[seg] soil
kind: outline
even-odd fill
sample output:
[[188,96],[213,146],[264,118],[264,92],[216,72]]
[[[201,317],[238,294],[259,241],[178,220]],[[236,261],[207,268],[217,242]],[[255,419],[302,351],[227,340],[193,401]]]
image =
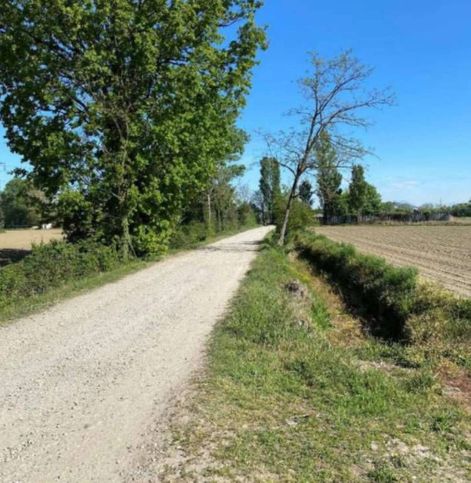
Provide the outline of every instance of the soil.
[[467,297],[471,297],[471,226],[416,226],[406,225],[404,226],[327,226],[316,228],[317,233],[325,235],[333,240],[353,244],[362,252],[377,255],[383,257],[391,263],[398,266],[413,266],[419,269],[419,273],[425,278],[438,282],[446,288],[456,293]]

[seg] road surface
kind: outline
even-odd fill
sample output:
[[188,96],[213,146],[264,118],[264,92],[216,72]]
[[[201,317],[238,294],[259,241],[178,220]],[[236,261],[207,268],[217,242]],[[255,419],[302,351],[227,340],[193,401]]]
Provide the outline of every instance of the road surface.
[[146,445],[147,429],[167,410],[173,396],[181,390],[202,362],[206,340],[214,325],[221,317],[255,256],[259,244],[270,228],[257,228],[194,251],[175,256],[125,278],[59,304],[48,310],[0,328],[0,482],[95,481],[126,481],[142,457],[139,453]]

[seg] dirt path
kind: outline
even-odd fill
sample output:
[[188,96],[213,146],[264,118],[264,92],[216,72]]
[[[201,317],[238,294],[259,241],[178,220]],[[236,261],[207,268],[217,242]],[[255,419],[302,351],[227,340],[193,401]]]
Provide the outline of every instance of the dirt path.
[[46,312],[26,318],[0,329],[0,481],[44,482],[49,481],[123,481],[133,474],[133,467],[140,458],[140,449],[146,446],[147,429],[166,410],[169,401],[183,386],[201,362],[206,339],[216,321],[220,318],[255,256],[258,242],[267,234],[269,228],[258,228],[221,241],[207,247],[171,258],[126,278],[60,304]]

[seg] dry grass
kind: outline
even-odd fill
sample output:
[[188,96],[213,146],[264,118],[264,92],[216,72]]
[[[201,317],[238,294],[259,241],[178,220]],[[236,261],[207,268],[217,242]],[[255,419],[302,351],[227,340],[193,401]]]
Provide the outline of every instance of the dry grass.
[[48,243],[53,240],[59,240],[63,238],[62,229],[44,230],[22,229],[20,230],[8,230],[4,232],[0,232],[0,267],[20,260],[30,253],[33,244]]
[[6,249],[19,250],[30,250],[33,244],[47,243],[53,240],[63,239],[62,229],[42,230],[24,229],[26,230],[8,230],[0,234],[0,250]]

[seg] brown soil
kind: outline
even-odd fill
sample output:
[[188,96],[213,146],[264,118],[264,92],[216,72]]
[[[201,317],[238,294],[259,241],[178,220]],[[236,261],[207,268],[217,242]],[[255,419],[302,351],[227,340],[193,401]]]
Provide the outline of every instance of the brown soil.
[[350,226],[320,227],[315,229],[317,233],[325,235],[334,240],[354,244],[360,251],[383,257],[391,263],[400,266],[413,266],[419,269],[420,274],[426,278],[440,283],[446,288],[458,294],[471,297],[471,226],[406,226]]

